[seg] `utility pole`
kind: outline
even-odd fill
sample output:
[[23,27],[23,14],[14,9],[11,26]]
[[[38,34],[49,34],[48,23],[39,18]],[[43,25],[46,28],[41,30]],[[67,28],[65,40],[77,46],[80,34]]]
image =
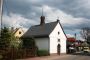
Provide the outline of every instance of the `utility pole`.
[[76,36],[77,34],[75,32],[75,39],[76,41]]
[[3,0],[0,0],[0,16],[1,24],[1,28],[2,30],[2,25],[3,25],[2,21],[3,13]]
[[43,6],[42,9],[42,16],[44,16],[43,13]]

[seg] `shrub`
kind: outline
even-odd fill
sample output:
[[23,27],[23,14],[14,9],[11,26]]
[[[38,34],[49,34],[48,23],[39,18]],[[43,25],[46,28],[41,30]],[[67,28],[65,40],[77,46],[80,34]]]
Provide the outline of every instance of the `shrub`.
[[23,48],[30,49],[31,47],[31,49],[36,47],[36,46],[35,42],[33,38],[23,38],[22,41]]
[[27,57],[32,57],[36,56],[37,51],[38,47],[36,45],[34,38],[22,38],[22,47],[25,53],[23,54]]
[[2,54],[1,56],[0,54],[0,60],[3,58]]
[[46,50],[38,50],[37,53],[38,56],[48,56],[49,54],[50,53]]

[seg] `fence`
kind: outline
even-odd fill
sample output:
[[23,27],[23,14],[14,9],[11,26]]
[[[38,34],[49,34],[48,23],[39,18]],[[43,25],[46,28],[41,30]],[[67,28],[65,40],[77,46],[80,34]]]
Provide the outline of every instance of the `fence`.
[[29,49],[19,49],[11,48],[7,48],[9,49],[0,50],[0,55],[2,55],[4,57],[1,59],[6,60],[6,59],[9,60],[19,59],[23,58],[34,57],[36,56],[36,49],[35,48]]

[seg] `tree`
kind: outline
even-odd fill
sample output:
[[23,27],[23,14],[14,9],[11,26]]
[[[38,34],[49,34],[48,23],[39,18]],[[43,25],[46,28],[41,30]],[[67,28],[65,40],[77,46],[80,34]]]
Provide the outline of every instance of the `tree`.
[[32,56],[36,56],[37,54],[38,48],[35,43],[35,40],[34,39],[29,37],[30,38],[22,38],[22,47],[24,51],[24,55],[29,56],[27,55]]
[[20,44],[18,43],[19,39],[18,41],[17,39],[14,35],[13,33],[9,28],[5,27],[2,29],[1,30],[0,43],[0,48],[5,48],[16,47]]
[[3,48],[9,47],[11,34],[10,33],[8,28],[4,27],[1,31],[0,42],[0,46],[1,50]]
[[35,42],[33,38],[24,38],[22,39],[23,43],[23,48],[35,48],[36,46]]
[[[13,60],[16,57],[15,55],[17,54],[18,55],[17,53],[19,53],[19,49],[17,49],[19,46],[20,43],[19,41],[21,41],[19,39],[17,40],[17,38],[14,36],[13,32],[9,28],[5,27],[1,29],[1,32],[0,33],[2,34],[0,35],[0,55],[2,55],[4,60],[5,59],[5,60]],[[21,51],[20,51],[21,52]],[[15,57],[14,56],[15,56]]]
[[86,28],[82,28],[81,32],[81,36],[85,39],[86,42],[90,44],[90,28],[88,27],[84,27]]

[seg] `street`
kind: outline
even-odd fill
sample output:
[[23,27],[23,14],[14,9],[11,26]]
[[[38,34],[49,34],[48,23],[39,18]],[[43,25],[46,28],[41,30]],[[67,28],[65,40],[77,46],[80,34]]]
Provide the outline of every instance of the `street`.
[[70,56],[60,57],[56,59],[51,59],[54,60],[90,60],[90,56],[86,56],[74,55],[68,55]]
[[58,56],[60,55],[50,56],[38,57],[33,58],[21,59],[19,60],[90,60],[90,55],[81,53],[77,53],[73,54],[62,55]]

